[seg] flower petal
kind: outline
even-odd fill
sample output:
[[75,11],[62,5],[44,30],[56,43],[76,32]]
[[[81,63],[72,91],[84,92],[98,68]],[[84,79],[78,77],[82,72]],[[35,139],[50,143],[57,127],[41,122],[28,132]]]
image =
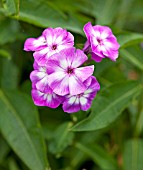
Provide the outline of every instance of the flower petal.
[[27,51],[35,51],[40,50],[46,47],[45,38],[42,36],[41,36],[37,38],[29,38],[25,41],[24,46],[24,50]]
[[84,25],[83,29],[88,40],[90,43],[90,37],[93,35],[94,31],[93,26],[92,28],[91,22],[88,22],[88,23]]
[[92,55],[92,59],[96,61],[97,62],[101,62],[103,58],[99,56],[92,52],[91,55]]
[[91,104],[93,102],[89,99],[88,99],[83,96],[82,96],[78,99],[80,100],[80,104],[81,110],[86,111],[91,107]]
[[53,93],[52,94],[44,93],[43,93],[36,89],[33,89],[32,92],[32,97],[35,105],[42,106],[47,106],[51,108],[55,108],[59,106],[61,103],[62,99],[63,98]]
[[92,53],[94,53],[100,57],[103,58],[105,58],[102,52],[101,46],[102,47],[99,43],[99,45],[95,44],[94,43],[94,38],[95,40],[94,36],[92,39],[91,37],[91,45]]
[[62,109],[63,107],[64,112],[71,113],[78,112],[80,109],[79,98],[76,97],[76,96],[72,96],[68,98],[64,101],[63,105]]
[[74,72],[76,76],[76,78],[77,76],[79,80],[80,79],[82,83],[84,81],[93,74],[94,69],[94,65],[90,66],[89,66],[77,68],[74,70]]
[[83,95],[83,97],[85,97],[91,100],[93,100],[98,90],[99,92],[100,88],[100,85],[94,76],[91,76],[91,80],[92,78],[91,83],[89,86],[85,91]]
[[41,92],[36,89],[32,89],[31,93],[32,97],[33,100],[35,105],[40,106],[44,106],[45,105],[44,102],[45,104],[44,97],[44,93]]
[[52,45],[53,41],[53,36],[54,36],[53,32],[53,28],[48,28],[44,30],[42,34],[45,38],[48,45],[48,46],[51,45]]
[[72,68],[76,68],[83,64],[88,58],[84,53],[82,50],[78,49],[75,51],[75,54],[71,54],[73,55],[67,57],[67,58],[72,57],[73,57],[72,63],[71,66]]
[[45,76],[45,77],[36,83],[36,88],[42,92],[46,92],[51,93],[52,89],[49,87],[48,82],[48,76]]
[[94,91],[99,91],[100,89],[100,85],[97,80],[94,76],[91,76],[92,80],[90,85],[88,89],[86,90],[92,89]]
[[48,74],[52,74],[54,72],[63,71],[64,73],[64,68],[65,70],[68,66],[67,60],[66,59],[63,53],[63,56],[61,52],[57,54],[55,54],[52,56],[50,58],[47,62],[46,66],[47,68]]
[[63,72],[57,72],[50,74],[48,77],[48,83],[50,87],[56,94],[63,96],[69,93],[69,76]]
[[41,66],[45,66],[47,61],[49,57],[49,49],[47,48],[45,48],[40,51],[33,52],[35,53],[33,54],[34,58],[39,65]]
[[101,34],[97,36],[97,34],[98,33],[94,34],[94,36],[99,38],[104,39],[110,36],[112,33],[111,29],[109,27],[105,26],[95,25],[97,26],[93,26],[94,31],[97,32],[99,32]]
[[30,80],[34,83],[36,83],[46,75],[42,72],[40,72],[36,70],[35,70],[31,72],[30,76]]
[[57,48],[60,52],[60,50],[71,47],[74,45],[74,39],[73,35],[66,30],[59,27],[55,28],[48,28],[43,31],[43,36],[46,38],[48,46],[55,45],[57,45]]
[[112,35],[113,36],[111,36],[106,39],[104,39],[103,43],[106,48],[107,49],[114,50],[118,50],[120,46],[117,41],[116,37]]
[[106,54],[104,51],[104,55],[109,58],[113,61],[117,61],[115,60],[117,59],[119,54],[118,51],[115,51],[113,50],[109,52],[107,50]]
[[90,45],[89,41],[86,41],[84,45],[84,48],[82,49],[85,54],[89,54],[91,51],[91,43]]
[[76,95],[82,93],[86,90],[86,87],[82,81],[81,83],[81,80],[76,77],[77,76],[71,75],[69,78],[69,91],[71,95]]

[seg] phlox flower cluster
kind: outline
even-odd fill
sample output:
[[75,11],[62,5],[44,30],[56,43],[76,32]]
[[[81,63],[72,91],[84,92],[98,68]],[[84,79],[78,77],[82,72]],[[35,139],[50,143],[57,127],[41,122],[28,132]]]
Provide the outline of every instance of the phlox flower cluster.
[[84,31],[86,35],[87,39],[83,49],[76,49],[74,46],[74,37],[71,33],[66,30],[59,27],[57,28],[48,28],[43,31],[41,36],[37,38],[29,38],[25,41],[24,48],[25,51],[33,51],[34,62],[33,66],[34,70],[31,72],[30,77],[32,84],[32,89],[31,94],[35,105],[42,106],[46,106],[51,108],[55,108],[62,104],[63,112],[71,113],[76,112],[80,110],[87,111],[91,106],[92,102],[95,97],[97,92],[100,90],[100,86],[96,78],[92,75],[94,71],[94,65],[87,66],[83,66],[88,59],[87,54],[91,54],[93,61],[100,62],[104,58],[109,58],[114,61],[115,61],[118,56],[118,51],[119,45],[114,35],[109,27],[101,26],[92,26],[91,23],[87,23],[84,27]]

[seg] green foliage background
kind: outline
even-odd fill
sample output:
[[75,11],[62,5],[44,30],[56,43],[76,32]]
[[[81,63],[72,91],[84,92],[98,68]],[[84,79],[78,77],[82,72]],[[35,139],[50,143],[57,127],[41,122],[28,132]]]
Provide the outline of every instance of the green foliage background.
[[[90,170],[142,170],[143,168],[143,73],[143,0],[44,0],[1,0],[0,3],[0,170],[81,170],[85,169]],[[83,30],[84,23],[91,21],[93,25],[97,24],[110,26],[117,38],[121,46],[119,58],[116,63],[105,59],[102,63],[94,63],[95,69],[94,73],[101,85],[101,90],[93,102],[91,109],[86,112],[81,111],[71,115],[64,113],[60,107],[56,109],[50,109],[46,107],[35,107],[31,99],[31,83],[29,79],[29,75],[32,70],[33,58],[31,53],[23,52],[23,45],[26,38],[33,37],[38,37],[46,27],[60,27],[68,29],[75,37],[75,46],[81,48],[86,39]]]

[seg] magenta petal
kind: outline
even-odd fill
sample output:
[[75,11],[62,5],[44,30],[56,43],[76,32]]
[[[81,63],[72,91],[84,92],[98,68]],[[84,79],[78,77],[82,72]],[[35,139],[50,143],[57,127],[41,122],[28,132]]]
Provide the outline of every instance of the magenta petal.
[[101,62],[103,58],[99,56],[94,53],[91,53],[92,57],[92,59],[96,61],[97,62]]
[[37,70],[33,70],[35,71],[32,71],[30,75],[30,79],[33,83],[37,83],[40,79],[44,77],[46,75],[42,75],[38,76],[38,72],[39,73]]
[[51,108],[55,108],[59,106],[61,104],[62,98],[63,97],[57,96],[57,95],[53,93],[51,94],[47,93],[43,93],[36,89],[33,89],[32,92],[32,97],[35,105],[42,106],[47,106]]
[[42,92],[45,92],[46,90],[46,86],[48,89],[47,85],[48,87],[48,77],[46,75],[45,77],[36,83],[36,88]]
[[44,101],[43,97],[44,99],[44,93],[41,92],[35,89],[34,88],[31,92],[33,100],[35,105],[40,106],[44,106],[45,101]]
[[64,101],[63,105],[62,109],[63,107],[64,112],[71,113],[78,112],[80,109],[79,98],[76,97],[76,96],[72,96],[68,98]]
[[59,51],[61,51],[63,49],[72,47],[74,44],[74,38],[72,34],[66,31],[66,30],[59,27],[55,28],[48,28],[43,31],[43,33],[42,33],[45,38],[46,38],[48,46],[50,46],[54,44],[56,44]]
[[69,91],[71,95],[76,95],[82,93],[86,90],[86,87],[82,81],[75,76],[73,75],[69,77]]
[[77,68],[74,70],[74,72],[76,76],[77,77],[83,82],[84,81],[93,74],[94,69],[94,65],[90,66],[89,66]]
[[94,38],[91,38],[91,45],[92,53],[94,53],[99,56],[99,57],[104,58],[104,56],[102,52],[102,46],[100,45],[95,44],[94,42]]
[[116,59],[117,59],[119,54],[118,51],[116,51],[112,50],[112,51],[104,53],[106,57],[110,58],[112,61],[116,61]]
[[42,34],[45,38],[47,42],[48,45],[51,45],[52,44],[54,35],[53,28],[48,28],[44,30]]
[[24,50],[27,51],[37,51],[42,49],[46,47],[45,38],[42,36],[38,37],[40,38],[29,38],[25,41],[24,46]]
[[[84,53],[82,50],[77,49],[75,52],[75,54],[73,56],[73,60],[71,66],[74,68],[76,68],[83,64],[88,58]],[[72,57],[72,56],[71,55],[71,57]]]
[[86,87],[89,87],[91,83],[92,79],[93,76],[91,76],[88,78],[83,82]]
[[[75,48],[74,47],[60,51],[62,52],[61,55],[63,56],[61,60],[62,62],[62,60],[66,60],[67,62],[67,66],[71,66],[72,63],[74,59],[75,52]],[[59,59],[60,61],[60,58]]]
[[50,74],[48,77],[48,83],[49,85],[56,94],[63,96],[69,93],[69,76],[67,75],[63,72],[57,72]]
[[83,29],[88,40],[90,43],[90,36],[92,36],[93,32],[94,31],[92,26],[91,23],[92,22],[87,22],[89,23],[85,24]]
[[38,64],[38,65],[43,66],[45,66],[48,59],[48,55],[47,57],[48,53],[48,48],[47,48],[43,49],[44,50],[34,52],[33,57],[34,55],[34,58]]
[[84,43],[84,48],[82,49],[85,54],[87,54],[91,53],[92,49],[91,51],[91,43],[90,45],[89,41],[86,41],[85,45]]
[[105,26],[95,25],[97,26],[93,26],[93,28],[96,33],[97,30],[100,34],[100,38],[103,39],[104,39],[110,36],[111,34],[112,36],[112,32],[110,28],[106,26]]
[[60,105],[62,101],[62,97],[59,96],[54,93],[53,94],[49,94],[47,95],[47,99],[45,101],[45,106],[47,106],[51,108],[56,108]]
[[34,59],[33,68],[36,70],[38,70],[40,67],[36,61]]
[[71,47],[74,46],[74,36],[69,32],[68,31],[67,36],[65,40],[65,43],[68,49],[69,48]]
[[75,105],[77,104],[74,105],[70,105],[66,103],[64,103],[62,109],[63,107],[64,112],[70,113],[74,113],[80,111],[80,105]]
[[93,89],[93,91],[99,91],[100,89],[100,85],[97,80],[94,76],[91,76],[92,80],[90,85],[88,89]]
[[118,50],[120,46],[117,41],[116,37],[112,35],[112,36],[109,37],[103,41],[103,43],[106,48],[106,49],[117,50]]
[[65,58],[64,59],[64,55],[65,54],[61,55],[63,53],[59,52],[61,53],[55,54],[52,56],[50,58],[47,62],[46,66],[47,68],[48,74],[52,74],[54,72],[63,71],[64,73],[64,66],[66,70],[66,68],[68,63],[67,62]]
[[92,100],[91,102],[91,100],[86,98],[82,96],[82,97],[79,98],[81,110],[86,111],[91,107]]

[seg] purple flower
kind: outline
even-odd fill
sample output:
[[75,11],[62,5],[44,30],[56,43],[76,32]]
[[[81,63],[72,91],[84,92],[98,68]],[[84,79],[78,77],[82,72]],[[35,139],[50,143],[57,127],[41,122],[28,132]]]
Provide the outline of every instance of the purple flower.
[[71,113],[76,112],[80,110],[87,111],[90,107],[92,103],[92,101],[94,98],[97,92],[98,90],[99,92],[100,86],[98,82],[95,77],[92,76],[88,79],[87,79],[85,83],[90,85],[88,87],[83,93],[76,95],[68,95],[66,96],[64,101],[63,104],[63,108],[64,112],[66,112]]
[[100,62],[103,58],[109,58],[113,61],[117,61],[116,60],[118,56],[118,50],[120,46],[117,41],[116,37],[113,34],[110,28],[106,26],[99,26],[101,25],[92,26],[90,22],[88,22],[84,27],[84,31],[85,33],[87,38],[87,42],[85,44],[83,51],[86,53],[91,53],[92,57],[92,59],[96,61],[96,62]]
[[59,27],[57,28],[49,28],[45,29],[40,37],[36,38],[29,38],[25,41],[24,48],[25,51],[35,51],[34,56],[35,60],[41,65],[45,65],[45,62],[46,64],[48,58],[52,55],[59,52],[60,51],[67,48],[73,47],[74,43],[74,39],[73,35],[69,32],[66,31],[66,30]]
[[36,89],[32,89],[32,93],[31,91],[33,102],[34,100],[34,104],[38,106],[47,106],[51,108],[55,108],[59,106],[62,102],[62,98],[63,97],[59,96],[51,91],[51,93],[47,93],[41,92],[42,91]]
[[94,70],[94,66],[89,66],[77,68],[81,65],[87,60],[87,56],[82,52],[84,51],[77,49],[76,51],[75,48],[71,48],[69,49],[63,50],[59,53],[55,54],[49,58],[48,62],[47,63],[47,68],[49,76],[48,77],[48,83],[53,92],[59,95],[63,96],[67,94],[75,95],[78,94],[83,93],[86,89],[87,88],[85,84],[83,82],[92,75]]

